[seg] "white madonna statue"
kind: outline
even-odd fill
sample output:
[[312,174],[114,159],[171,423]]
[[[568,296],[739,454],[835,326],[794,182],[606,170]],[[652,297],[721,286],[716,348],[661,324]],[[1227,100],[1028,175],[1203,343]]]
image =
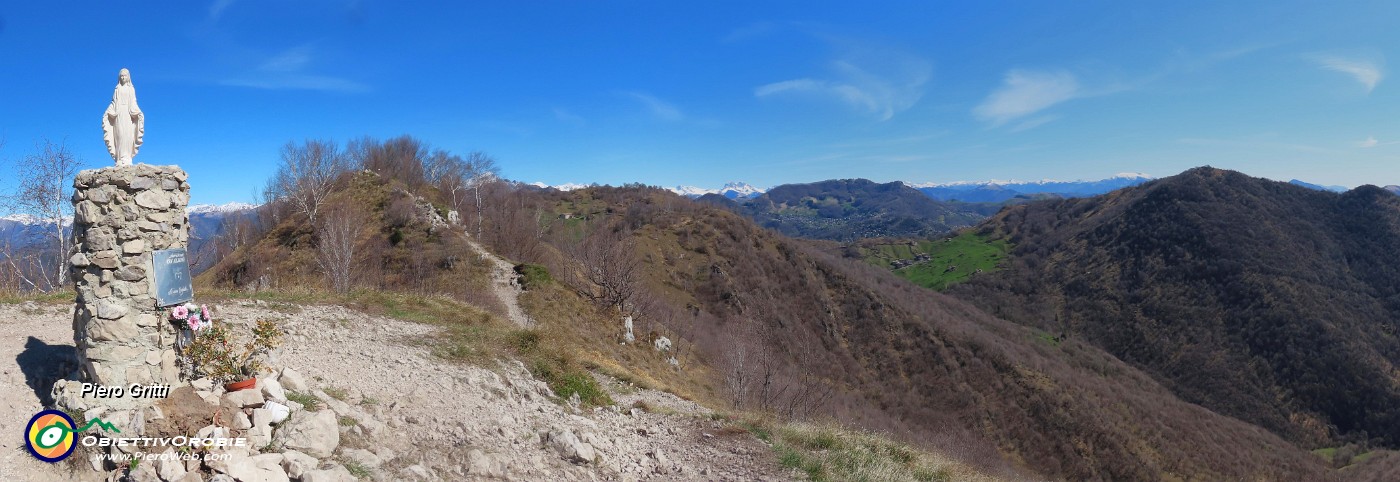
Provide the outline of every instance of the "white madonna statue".
[[119,73],[119,83],[115,88],[111,102],[103,115],[103,124],[104,140],[108,150],[118,166],[126,166],[131,164],[143,141],[144,129],[144,115],[138,106],[134,87],[131,82],[129,70],[122,68]]

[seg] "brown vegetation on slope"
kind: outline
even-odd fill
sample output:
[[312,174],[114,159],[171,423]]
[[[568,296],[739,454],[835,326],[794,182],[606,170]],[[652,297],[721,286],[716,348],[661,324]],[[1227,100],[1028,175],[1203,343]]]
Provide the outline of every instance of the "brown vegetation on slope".
[[1339,195],[1208,168],[1199,169],[1100,197],[1031,204],[1006,210],[980,227],[981,233],[1009,241],[1015,246],[1008,269],[954,288],[952,294],[972,301],[995,315],[1097,345],[1149,373],[1186,400],[1269,429],[1308,448],[1354,443],[1394,445],[1400,442],[1400,384],[1393,375],[1400,357],[1400,198],[1368,185]]
[[[550,244],[567,244],[595,233],[628,232],[644,265],[643,296],[662,308],[634,308],[643,319],[659,320],[667,332],[687,338],[725,376],[732,399],[743,406],[773,408],[811,382],[835,389],[833,398],[813,413],[890,432],[1010,471],[997,454],[1043,475],[1080,480],[1217,479],[1325,479],[1327,472],[1320,460],[1268,432],[1181,401],[1144,374],[1096,348],[1078,341],[1055,342],[1041,332],[996,319],[969,305],[916,288],[890,274],[858,262],[840,259],[764,230],[730,212],[693,203],[656,189],[635,188],[536,193],[525,209],[549,214],[540,217]],[[558,255],[536,259],[557,273],[574,269],[574,261]],[[740,377],[728,376],[741,366],[755,371]],[[777,363],[755,362],[762,355]]]

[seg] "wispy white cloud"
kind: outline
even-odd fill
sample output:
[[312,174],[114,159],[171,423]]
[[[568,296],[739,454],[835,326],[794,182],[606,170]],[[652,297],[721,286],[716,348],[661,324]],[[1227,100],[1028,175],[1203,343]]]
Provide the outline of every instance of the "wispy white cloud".
[[292,48],[282,52],[274,56],[258,67],[258,70],[265,72],[294,72],[299,71],[306,67],[312,58],[313,48],[310,44]]
[[648,93],[632,91],[624,91],[619,94],[637,101],[659,119],[672,122],[684,120],[687,117],[674,105]]
[[1400,140],[1388,141],[1381,141],[1372,136],[1368,136],[1368,138],[1364,140],[1355,142],[1355,146],[1361,148],[1372,148],[1382,146],[1393,145],[1400,144]]
[[212,20],[218,20],[226,10],[228,8],[236,1],[234,0],[216,0],[211,3],[208,12],[208,17]]
[[273,90],[312,90],[351,93],[365,92],[370,90],[367,85],[346,79],[336,77],[305,74],[289,74],[272,76],[233,78],[222,81],[222,85],[241,87],[246,87]]
[[982,103],[973,109],[973,113],[977,118],[999,126],[1016,119],[1030,115],[1076,97],[1081,94],[1079,84],[1075,76],[1065,71],[1046,71],[1012,70],[1006,74],[1001,86],[990,94]]
[[315,47],[309,44],[285,50],[271,57],[246,74],[220,80],[222,85],[273,90],[310,90],[349,93],[365,92],[370,90],[369,86],[359,82],[344,78],[316,73],[307,72],[309,66],[315,61]]
[[777,95],[804,95],[835,100],[862,112],[874,115],[881,120],[887,120],[916,104],[922,97],[925,84],[932,78],[932,64],[922,58],[888,49],[878,49],[851,43],[845,48],[850,52],[829,64],[830,78],[806,77],[770,83],[755,88],[754,95],[761,98]]
[[721,38],[721,42],[728,43],[736,42],[763,35],[771,32],[775,30],[776,26],[773,22],[762,21],[749,24],[738,28]]
[[1018,122],[1017,124],[1010,128],[1010,132],[1019,132],[1031,129],[1051,122],[1057,120],[1061,116],[1055,115],[1041,115]]
[[926,141],[948,136],[951,132],[946,130],[937,131],[920,134],[898,137],[880,138],[858,139],[828,144],[824,147],[831,148],[847,149],[854,148],[875,148],[899,146],[924,143]]
[[581,116],[577,115],[566,109],[559,107],[555,107],[553,110],[554,117],[558,120],[563,122],[577,124],[584,124],[585,120]]
[[1350,75],[1355,80],[1363,85],[1368,93],[1372,92],[1375,87],[1384,79],[1384,71],[1382,61],[1329,55],[1311,55],[1308,57],[1321,68]]

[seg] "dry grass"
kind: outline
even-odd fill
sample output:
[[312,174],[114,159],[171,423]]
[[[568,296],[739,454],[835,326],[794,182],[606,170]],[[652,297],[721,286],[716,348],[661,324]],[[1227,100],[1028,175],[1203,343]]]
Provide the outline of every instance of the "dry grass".
[[903,481],[990,481],[1001,480],[944,455],[919,449],[873,432],[850,429],[833,424],[799,423],[778,424],[759,420],[751,420],[743,424],[749,431],[770,444],[782,465],[814,481],[860,481],[864,482]]
[[46,293],[34,291],[0,291],[0,304],[18,304],[26,302],[31,302],[55,305],[72,303],[76,295],[73,291],[67,289],[50,293]]

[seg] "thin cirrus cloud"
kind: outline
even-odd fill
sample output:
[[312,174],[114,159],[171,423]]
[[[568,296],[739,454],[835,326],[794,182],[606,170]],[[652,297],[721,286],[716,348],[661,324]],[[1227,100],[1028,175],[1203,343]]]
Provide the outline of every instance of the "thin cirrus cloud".
[[1360,148],[1372,148],[1380,146],[1383,146],[1400,144],[1400,141],[1381,141],[1372,136],[1368,136],[1368,138],[1364,140],[1356,142],[1355,145]]
[[309,90],[330,92],[353,93],[365,92],[371,89],[366,85],[352,80],[343,78],[307,72],[307,68],[314,61],[315,53],[314,47],[310,45],[303,45],[283,51],[263,62],[248,75],[224,79],[219,82],[223,85],[271,90]]
[[804,96],[834,100],[866,114],[873,115],[883,121],[891,119],[898,113],[908,109],[917,103],[923,95],[925,84],[931,79],[932,65],[923,59],[911,56],[886,53],[883,57],[866,55],[833,61],[830,65],[832,75],[828,78],[800,78],[765,84],[754,89],[754,97],[763,98],[780,95]]
[[653,115],[659,119],[672,122],[685,120],[685,115],[674,105],[648,93],[632,91],[624,91],[617,94],[636,101],[649,111]]
[[1377,61],[1328,55],[1312,55],[1308,57],[1319,66],[1324,69],[1346,74],[1350,76],[1366,88],[1368,94],[1384,79],[1384,73],[1381,63]]
[[[975,117],[996,126],[1000,126],[1012,121],[1026,117],[1082,95],[1082,91],[1078,81],[1074,75],[1065,71],[1010,70],[1006,75],[1001,86],[996,89],[980,104],[971,111]],[[1017,130],[1038,126],[1055,118],[1049,116],[1041,116],[1028,121],[1033,124]]]
[[208,16],[211,20],[218,20],[227,9],[233,4],[235,0],[216,0],[209,5]]

